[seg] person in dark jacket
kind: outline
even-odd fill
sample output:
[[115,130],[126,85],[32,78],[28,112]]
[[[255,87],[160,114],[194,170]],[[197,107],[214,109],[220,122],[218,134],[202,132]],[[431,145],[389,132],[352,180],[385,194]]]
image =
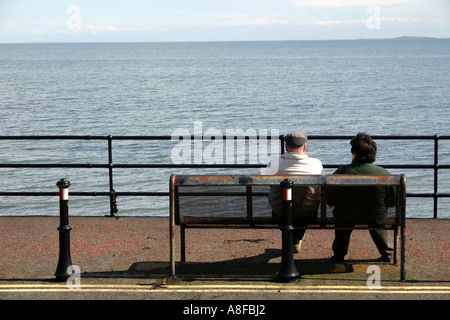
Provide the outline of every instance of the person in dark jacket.
[[[330,189],[327,195],[327,204],[334,207],[333,212],[337,226],[347,227],[351,227],[357,224],[368,224],[375,227],[383,224],[387,216],[387,208],[394,205],[395,191],[393,187],[386,187],[375,186],[371,187],[337,187]],[[350,142],[351,146],[352,160],[350,164],[339,167],[333,174],[343,174],[384,175],[390,174],[387,170],[374,164],[377,152],[377,145],[369,135],[364,133],[358,133]],[[335,230],[335,238],[333,242],[332,248],[334,255],[331,260],[337,262],[342,262],[348,251],[352,229],[345,229],[343,230]],[[390,262],[393,250],[389,240],[388,230],[370,230],[370,234],[381,256],[379,260],[385,262]]]

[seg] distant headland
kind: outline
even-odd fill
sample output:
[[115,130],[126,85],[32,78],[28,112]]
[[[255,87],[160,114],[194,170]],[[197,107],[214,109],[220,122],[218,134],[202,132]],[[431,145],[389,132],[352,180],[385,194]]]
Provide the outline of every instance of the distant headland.
[[419,36],[402,36],[394,38],[395,39],[435,39],[431,37]]
[[365,38],[361,37],[360,40],[394,40],[411,39],[435,39],[437,38],[422,36],[398,36],[400,37],[390,38]]

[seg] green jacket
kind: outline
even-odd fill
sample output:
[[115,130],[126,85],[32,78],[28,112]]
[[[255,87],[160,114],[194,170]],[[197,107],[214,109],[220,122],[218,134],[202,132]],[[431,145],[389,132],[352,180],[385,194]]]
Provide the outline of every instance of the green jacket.
[[[327,205],[334,206],[333,213],[337,223],[360,223],[379,224],[386,219],[387,213],[387,207],[395,205],[395,188],[391,187],[337,187],[329,188],[327,192]],[[333,174],[344,174],[381,175],[390,174],[387,170],[372,163],[366,163],[353,160],[351,164],[342,166],[337,169]]]

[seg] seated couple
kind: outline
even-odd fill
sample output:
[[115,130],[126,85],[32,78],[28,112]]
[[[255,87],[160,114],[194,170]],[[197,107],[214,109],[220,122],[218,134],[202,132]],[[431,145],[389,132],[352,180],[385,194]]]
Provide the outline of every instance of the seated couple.
[[[341,188],[337,187],[328,189],[327,194],[327,204],[334,207],[333,212],[337,225],[353,227],[355,220],[364,222],[374,226],[379,225],[386,219],[388,206],[394,205],[393,201],[395,194],[394,188],[382,187],[365,188],[351,187]],[[278,160],[278,171],[269,174],[286,175],[321,175],[323,167],[319,159],[308,157],[306,150],[307,135],[299,132],[291,132],[285,136],[285,152]],[[371,137],[364,133],[359,133],[350,140],[352,159],[350,164],[339,167],[333,174],[355,174],[374,175],[391,174],[385,169],[373,164],[376,158],[377,146]],[[318,187],[294,187],[292,199],[292,220],[294,226],[303,226],[317,221],[317,216],[320,196]],[[348,250],[352,229],[348,230],[335,230],[335,238],[332,245],[334,255],[331,260],[337,262],[342,262]],[[387,230],[370,230],[370,234],[381,256],[379,260],[385,262],[390,262],[393,249],[390,243]],[[272,187],[269,194],[269,203],[277,220],[281,223],[282,219],[282,207],[281,187]],[[295,229],[294,234],[294,252],[300,251],[306,229]],[[263,175],[269,172],[262,170]],[[270,164],[266,167],[271,168]]]

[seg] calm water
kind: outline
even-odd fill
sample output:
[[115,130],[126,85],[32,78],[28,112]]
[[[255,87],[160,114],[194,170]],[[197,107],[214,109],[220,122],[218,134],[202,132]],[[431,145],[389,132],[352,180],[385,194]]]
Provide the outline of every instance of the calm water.
[[[249,130],[285,133],[291,130],[301,130],[310,135],[352,135],[360,131],[376,135],[449,135],[450,103],[450,39],[253,42],[55,44],[20,44],[0,45],[0,135],[170,135],[178,131],[194,134],[195,124],[201,123],[201,133],[219,132],[225,134],[227,130]],[[107,163],[107,141],[0,141],[0,163]],[[106,169],[9,169],[1,168],[0,191],[57,191],[55,182],[64,176],[72,182],[71,191],[108,191],[108,173]],[[199,170],[151,169],[114,169],[115,191],[167,191],[170,173],[203,172]],[[114,141],[113,163],[172,163],[171,153],[174,143],[143,141]],[[433,164],[433,141],[379,141],[378,164]],[[58,199],[43,197],[0,197],[0,215],[58,215]],[[118,197],[119,215],[167,216],[168,212],[168,198]],[[327,141],[310,140],[307,153],[329,164],[343,164],[351,161],[348,140]],[[104,197],[70,197],[70,215],[109,215],[109,200]],[[433,170],[389,170],[393,173],[407,173],[409,192],[433,192]],[[408,217],[432,217],[432,199],[412,199],[408,200]],[[439,193],[450,193],[450,170],[440,170]],[[438,160],[442,164],[450,164],[450,141],[441,141]],[[450,201],[440,198],[439,217],[450,217]]]

